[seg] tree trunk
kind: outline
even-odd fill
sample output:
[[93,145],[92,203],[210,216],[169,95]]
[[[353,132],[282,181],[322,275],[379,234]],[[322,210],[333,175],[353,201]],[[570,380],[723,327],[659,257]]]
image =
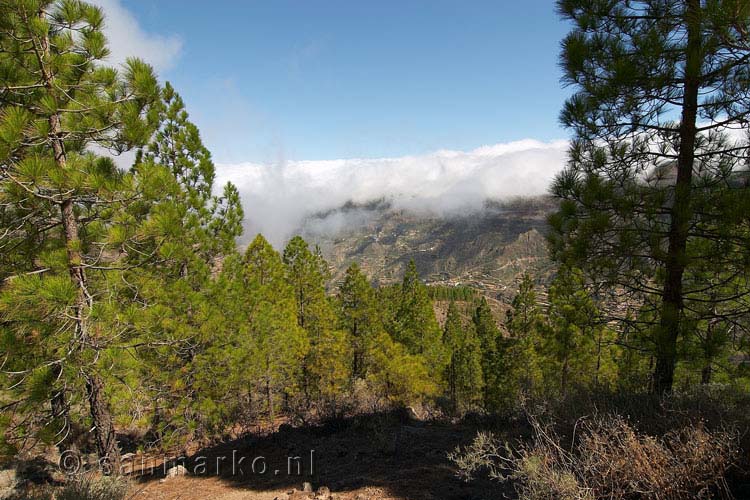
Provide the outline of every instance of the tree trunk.
[[361,363],[362,353],[361,355],[360,340],[358,334],[357,322],[355,319],[353,326],[352,333],[352,337],[354,340],[354,349],[352,367],[352,380],[354,380],[360,376]]
[[275,418],[275,413],[273,401],[273,396],[270,383],[270,379],[268,377],[266,380],[266,394],[268,410],[269,420],[272,426]]
[[661,316],[656,338],[656,364],[652,391],[657,394],[669,393],[672,389],[676,360],[677,342],[680,332],[683,303],[683,277],[686,266],[686,251],[688,234],[692,217],[691,202],[691,193],[696,133],[696,121],[701,73],[701,7],[700,0],[687,0],[685,19],[687,30],[687,40],[681,121],[679,133],[679,147],[677,165],[677,174],[671,211],[667,253],[665,261],[665,280],[662,293]]
[[451,361],[449,371],[450,374],[449,379],[449,387],[450,397],[451,411],[453,415],[456,415],[458,411],[458,400],[456,382],[456,369],[455,354],[451,356]]
[[713,356],[712,351],[714,339],[714,328],[716,324],[716,320],[711,320],[708,325],[706,333],[706,338],[704,344],[704,365],[701,372],[701,384],[704,385],[710,384],[713,370]]
[[91,414],[94,424],[94,433],[97,450],[100,461],[100,468],[104,473],[118,475],[120,470],[120,456],[110,409],[104,393],[104,385],[102,379],[96,374],[87,374],[86,379],[86,388]]
[[602,338],[604,330],[603,329],[599,329],[597,340],[597,352],[595,372],[594,378],[594,382],[595,386],[599,387],[599,376],[601,368]]
[[569,357],[566,346],[566,351],[563,360],[561,372],[561,395],[565,396],[567,389],[568,381],[569,361]]
[[[60,208],[67,252],[69,273],[78,291],[77,297],[73,312],[74,328],[74,337],[80,349],[89,341],[85,315],[91,306],[91,297],[88,291],[79,235],[79,224],[74,209],[74,203],[71,197],[60,202]],[[86,387],[100,460],[117,467],[112,471],[119,474],[119,451],[115,443],[115,434],[111,415],[102,390],[103,383],[97,375],[86,375]],[[64,171],[67,167],[67,162],[60,116],[57,111],[48,117],[49,131],[48,136],[57,167]],[[40,70],[48,92],[54,96],[56,92],[53,73],[47,67],[45,59],[50,57],[49,40],[47,36],[42,36],[41,41],[41,54],[39,58]],[[60,403],[53,400],[60,396],[54,395],[52,402],[53,406]]]

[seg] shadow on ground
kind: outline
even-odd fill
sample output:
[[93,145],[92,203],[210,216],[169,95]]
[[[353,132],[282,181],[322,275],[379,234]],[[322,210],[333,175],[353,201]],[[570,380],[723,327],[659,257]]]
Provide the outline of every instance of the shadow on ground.
[[[495,427],[492,422],[470,422],[450,423],[409,421],[405,414],[392,412],[337,419],[316,426],[296,427],[282,425],[277,432],[266,436],[249,436],[204,449],[181,461],[196,486],[201,488],[194,478],[217,478],[228,486],[241,490],[261,492],[295,488],[299,490],[304,482],[311,482],[314,487],[327,486],[334,493],[344,493],[372,487],[387,491],[390,497],[408,499],[442,499],[446,500],[503,498],[509,492],[507,486],[486,480],[478,480],[467,484],[455,477],[455,469],[445,455],[457,446],[470,443],[478,429]],[[147,483],[164,478],[164,467],[158,467],[141,477],[141,481]]]

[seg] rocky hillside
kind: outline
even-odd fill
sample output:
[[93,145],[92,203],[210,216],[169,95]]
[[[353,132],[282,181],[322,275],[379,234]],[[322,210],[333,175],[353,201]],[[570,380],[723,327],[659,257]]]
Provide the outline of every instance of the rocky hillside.
[[515,280],[527,270],[542,278],[549,274],[550,267],[544,235],[546,231],[546,216],[554,210],[554,201],[546,197],[537,197],[502,203],[495,202],[487,203],[482,211],[444,217],[395,209],[385,202],[377,202],[362,206],[350,204],[333,211],[315,215],[307,220],[301,232],[308,241],[319,245],[324,255],[334,268],[333,286],[340,282],[347,266],[356,261],[376,283],[387,284],[399,281],[409,260],[414,259],[420,274],[428,284],[455,286],[466,285],[478,288],[489,297],[506,303],[515,292]]

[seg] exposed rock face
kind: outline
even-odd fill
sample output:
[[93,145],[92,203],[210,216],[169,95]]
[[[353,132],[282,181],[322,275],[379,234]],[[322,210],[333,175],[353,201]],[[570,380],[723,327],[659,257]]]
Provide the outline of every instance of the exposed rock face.
[[[300,232],[310,242],[319,245],[325,257],[333,267],[332,288],[338,286],[350,262],[357,262],[366,274],[379,284],[399,283],[409,259],[414,259],[420,274],[427,283],[452,286],[467,285],[480,289],[489,297],[506,302],[516,293],[516,279],[527,270],[542,280],[548,274],[550,267],[544,235],[547,229],[546,217],[557,207],[554,201],[546,196],[503,203],[489,203],[483,211],[445,217],[394,210],[387,203],[343,207],[334,213],[321,214],[311,219]],[[339,225],[335,231],[320,229],[326,227],[325,221],[334,216],[340,218],[349,213],[356,213],[351,217],[352,225]]]

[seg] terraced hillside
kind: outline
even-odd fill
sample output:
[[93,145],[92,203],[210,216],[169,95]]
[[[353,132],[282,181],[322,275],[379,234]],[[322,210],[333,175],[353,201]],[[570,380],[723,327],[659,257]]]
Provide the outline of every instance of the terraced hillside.
[[306,239],[319,245],[324,255],[333,267],[332,287],[340,281],[347,266],[352,262],[357,262],[368,276],[374,277],[378,284],[387,284],[399,281],[409,260],[413,258],[420,273],[427,283],[452,286],[471,285],[490,297],[506,303],[515,292],[515,281],[526,270],[543,279],[549,275],[551,267],[547,254],[545,238],[547,216],[554,208],[554,201],[546,196],[502,203],[496,202],[487,203],[482,211],[444,217],[395,209],[385,202],[377,202],[367,205],[347,205],[337,210],[309,218],[301,232]]

